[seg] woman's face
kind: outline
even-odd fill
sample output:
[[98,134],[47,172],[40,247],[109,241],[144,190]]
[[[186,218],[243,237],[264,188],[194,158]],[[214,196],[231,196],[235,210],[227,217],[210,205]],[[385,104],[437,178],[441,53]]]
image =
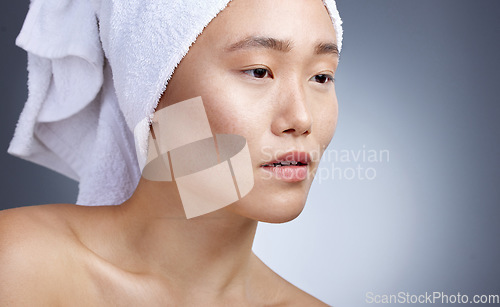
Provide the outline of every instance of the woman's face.
[[[205,29],[176,69],[160,102],[160,108],[201,95],[213,133],[237,134],[246,138],[251,157],[254,176],[254,187],[244,198],[223,209],[257,220],[269,222],[284,222],[294,219],[302,211],[321,155],[333,136],[337,121],[338,107],[333,79],[338,63],[335,31],[327,11],[321,0],[233,0]],[[288,157],[288,160],[301,160],[308,164],[304,166],[262,166],[283,159],[282,155],[289,152],[303,152],[298,155]],[[311,160],[305,161],[307,154]]]

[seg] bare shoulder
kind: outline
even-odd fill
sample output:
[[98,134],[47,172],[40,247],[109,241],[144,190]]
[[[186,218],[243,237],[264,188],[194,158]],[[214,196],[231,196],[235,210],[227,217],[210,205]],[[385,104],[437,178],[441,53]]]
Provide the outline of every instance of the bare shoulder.
[[320,307],[329,306],[320,300],[292,284],[287,281],[285,281],[287,285],[284,287],[283,294],[286,296],[283,306],[316,306]]
[[273,302],[269,305],[276,306],[330,306],[289,282],[275,272],[265,264],[256,256],[254,254],[256,260],[258,269],[255,271],[257,280],[264,285],[266,285],[266,290],[269,293],[265,295],[267,302]]
[[0,277],[0,305],[5,306],[30,305],[35,302],[39,305],[53,305],[55,296],[50,289],[57,289],[55,283],[58,279],[59,270],[68,260],[65,246],[75,238],[65,218],[68,210],[72,210],[70,205],[64,204],[24,207],[0,211]]
[[0,243],[2,255],[7,255],[20,249],[27,251],[31,248],[36,248],[40,251],[43,251],[45,246],[50,246],[51,243],[58,242],[62,238],[66,238],[72,234],[71,228],[66,217],[69,216],[68,212],[72,210],[70,204],[53,204],[49,205],[43,205],[17,208],[0,211]]

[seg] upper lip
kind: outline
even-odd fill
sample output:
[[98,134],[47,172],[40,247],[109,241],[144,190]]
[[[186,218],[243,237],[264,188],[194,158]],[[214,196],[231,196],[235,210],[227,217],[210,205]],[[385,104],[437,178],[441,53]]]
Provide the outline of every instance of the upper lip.
[[306,152],[294,151],[290,151],[279,156],[274,160],[267,162],[263,163],[262,166],[267,165],[269,165],[275,163],[279,163],[284,161],[295,162],[299,162],[307,165],[311,160],[310,154]]

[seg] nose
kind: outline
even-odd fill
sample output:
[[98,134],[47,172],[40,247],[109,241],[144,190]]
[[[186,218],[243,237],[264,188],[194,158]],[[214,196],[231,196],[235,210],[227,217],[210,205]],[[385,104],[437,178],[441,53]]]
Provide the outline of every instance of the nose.
[[276,136],[289,135],[298,136],[303,135],[307,136],[311,133],[312,123],[313,122],[306,95],[303,85],[298,82],[291,82],[288,80],[287,84],[281,87],[280,87],[277,107],[271,129]]

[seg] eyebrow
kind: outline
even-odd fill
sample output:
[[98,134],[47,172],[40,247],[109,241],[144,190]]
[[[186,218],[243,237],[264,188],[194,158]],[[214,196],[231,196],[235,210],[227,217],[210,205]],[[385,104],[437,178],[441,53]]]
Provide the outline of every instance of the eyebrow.
[[[264,48],[274,50],[281,52],[289,52],[293,47],[293,42],[290,40],[283,40],[269,37],[255,36],[249,36],[237,42],[232,44],[225,48],[226,52],[231,52],[245,49],[256,48]],[[339,54],[338,46],[332,42],[321,42],[314,47],[315,54],[332,54],[338,56]]]
[[339,56],[339,50],[337,44],[333,43],[320,43],[316,46],[315,51],[315,53],[318,54],[333,54]]

